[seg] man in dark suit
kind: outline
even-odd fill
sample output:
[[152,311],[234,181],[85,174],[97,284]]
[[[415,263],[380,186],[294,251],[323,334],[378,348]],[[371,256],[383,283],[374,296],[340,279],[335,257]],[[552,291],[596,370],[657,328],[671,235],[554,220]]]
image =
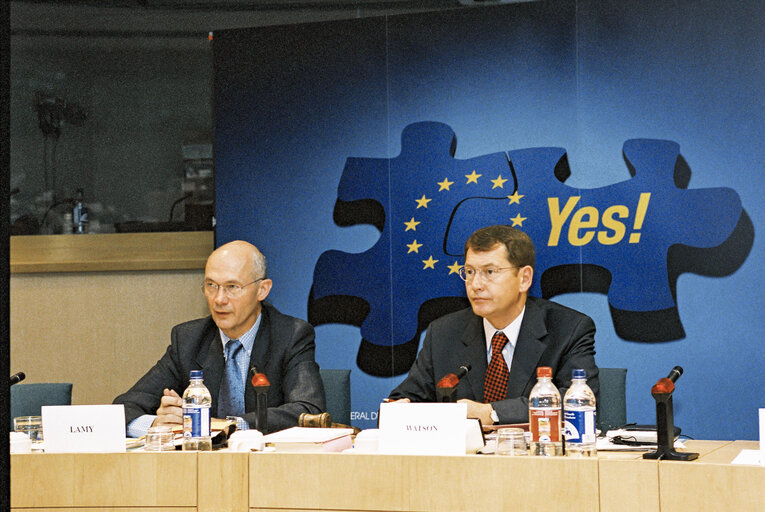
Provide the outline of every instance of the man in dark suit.
[[471,307],[439,318],[430,324],[420,352],[407,377],[390,395],[390,399],[419,402],[437,402],[436,382],[448,373],[454,373],[462,364],[469,363],[473,369],[457,385],[457,398],[468,405],[468,417],[479,418],[483,425],[528,422],[528,396],[536,381],[536,367],[549,366],[553,369],[554,382],[561,392],[561,398],[570,385],[572,369],[579,368],[586,369],[589,385],[597,396],[599,391],[598,372],[594,359],[594,343],[595,325],[589,317],[553,302],[526,296],[532,282],[535,257],[533,242],[526,234],[510,226],[491,226],[477,230],[465,243],[465,264],[460,270]]
[[[212,395],[212,416],[224,417],[230,415],[242,416],[252,426],[255,422],[256,394],[249,377],[252,368],[266,375],[269,381],[267,420],[269,432],[297,425],[299,416],[303,412],[315,414],[325,410],[324,391],[315,358],[314,329],[305,321],[285,315],[264,301],[272,288],[272,281],[266,277],[266,259],[255,246],[243,241],[234,241],[220,247],[211,254],[206,264],[203,288],[211,316],[174,326],[171,335],[171,343],[163,357],[130,390],[116,398],[114,403],[124,404],[129,436],[141,436],[150,426],[165,424],[175,425],[182,424],[182,395],[189,382],[189,371],[202,370],[205,384]],[[240,380],[232,385],[231,378]]]

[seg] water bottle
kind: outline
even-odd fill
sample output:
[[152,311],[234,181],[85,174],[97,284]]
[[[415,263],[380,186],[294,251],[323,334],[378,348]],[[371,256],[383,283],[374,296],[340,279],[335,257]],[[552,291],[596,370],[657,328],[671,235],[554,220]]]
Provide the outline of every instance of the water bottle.
[[572,384],[565,394],[564,399],[564,428],[566,443],[566,454],[570,456],[583,457],[591,457],[596,455],[596,433],[595,429],[596,419],[596,402],[595,395],[587,384],[585,369],[573,369],[572,374]]
[[75,234],[83,234],[87,232],[88,215],[88,211],[84,204],[84,191],[80,187],[77,191],[76,199],[72,214],[73,230]]
[[537,367],[537,374],[538,381],[532,389],[529,398],[529,420],[532,439],[530,450],[531,455],[548,456],[557,456],[563,453],[561,434],[561,399],[559,391],[552,381],[552,369],[548,367]]
[[191,450],[208,451],[212,450],[211,431],[211,394],[203,383],[203,371],[193,369],[190,373],[190,383],[183,395],[183,450]]

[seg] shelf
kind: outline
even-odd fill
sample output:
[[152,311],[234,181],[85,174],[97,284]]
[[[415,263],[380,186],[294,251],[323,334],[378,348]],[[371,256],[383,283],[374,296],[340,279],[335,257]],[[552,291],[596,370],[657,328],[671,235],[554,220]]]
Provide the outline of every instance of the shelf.
[[131,233],[103,234],[12,236],[10,243],[10,274],[61,272],[84,272],[203,269],[207,258],[214,247],[214,235],[212,231],[191,232]]

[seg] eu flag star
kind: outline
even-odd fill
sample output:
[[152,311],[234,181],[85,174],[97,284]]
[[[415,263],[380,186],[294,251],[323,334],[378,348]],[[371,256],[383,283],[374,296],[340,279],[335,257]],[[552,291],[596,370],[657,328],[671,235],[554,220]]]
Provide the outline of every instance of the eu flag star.
[[439,187],[439,191],[441,191],[445,190],[450,191],[449,187],[455,182],[453,182],[449,181],[448,178],[444,178],[443,182],[438,182]]
[[495,179],[494,179],[490,181],[494,184],[493,185],[492,189],[497,188],[503,188],[504,183],[509,180],[507,179],[502,178],[501,174]]
[[418,244],[416,240],[415,240],[410,244],[406,244],[408,248],[407,254],[411,253],[412,252],[418,253],[418,249],[424,244]]
[[421,260],[424,264],[423,270],[429,268],[434,269],[434,265],[440,260],[434,260],[432,256],[431,254],[427,260]]
[[516,217],[510,219],[512,222],[512,226],[515,227],[515,226],[522,227],[522,223],[527,219],[519,214],[517,214]]
[[471,174],[465,175],[467,179],[467,183],[465,184],[474,183],[478,184],[477,183],[478,178],[482,176],[481,174],[477,174],[475,170],[473,170]]
[[522,195],[518,194],[518,191],[516,191],[511,195],[506,197],[511,201],[507,204],[519,204],[520,199],[524,197],[524,195]]
[[449,275],[454,274],[459,272],[459,270],[462,266],[456,260],[453,265],[450,265],[446,267],[449,268]]
[[411,230],[416,231],[416,226],[421,223],[419,221],[415,221],[414,217],[413,216],[410,221],[404,223],[406,227],[405,232]]
[[417,205],[416,209],[417,209],[421,207],[427,208],[428,203],[433,199],[428,199],[423,193],[423,195],[420,199],[416,199]]

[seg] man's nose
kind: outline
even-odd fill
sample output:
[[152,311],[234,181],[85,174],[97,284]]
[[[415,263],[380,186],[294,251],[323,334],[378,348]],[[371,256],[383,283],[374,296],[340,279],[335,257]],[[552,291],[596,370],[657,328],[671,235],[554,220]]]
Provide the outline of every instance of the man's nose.
[[224,291],[224,290],[221,286],[216,292],[215,297],[214,295],[214,300],[216,304],[224,304],[228,302],[228,297]]

